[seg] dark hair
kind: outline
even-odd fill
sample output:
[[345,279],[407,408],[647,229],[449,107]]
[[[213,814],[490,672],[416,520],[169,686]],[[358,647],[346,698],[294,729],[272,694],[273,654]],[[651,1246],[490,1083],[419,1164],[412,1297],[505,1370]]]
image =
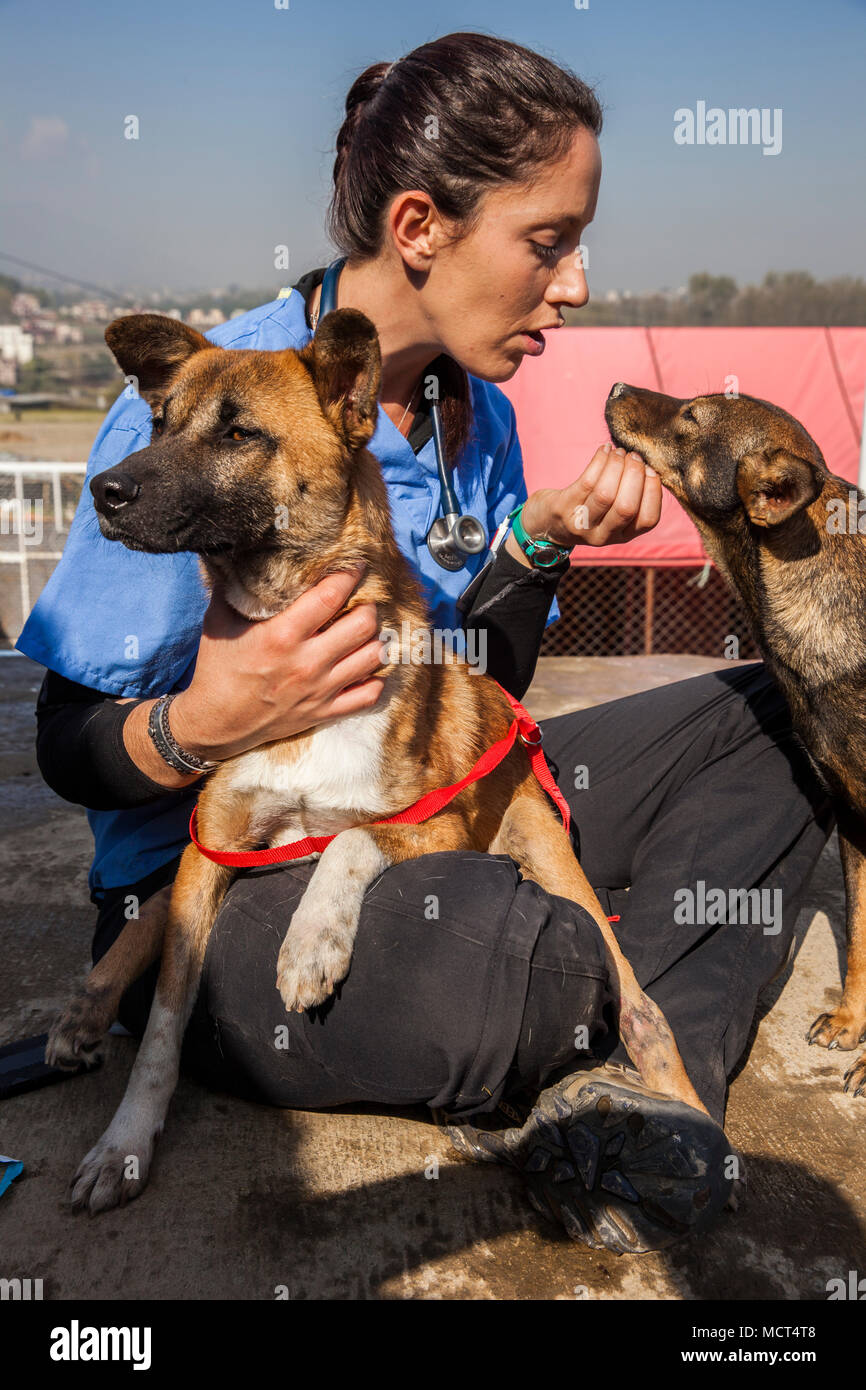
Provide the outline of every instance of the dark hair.
[[[374,63],[354,81],[346,100],[346,116],[337,137],[328,230],[334,245],[350,259],[368,260],[380,251],[384,216],[389,202],[400,190],[417,188],[427,192],[443,215],[457,222],[465,235],[479,216],[481,195],[496,184],[525,181],[536,167],[564,155],[578,127],[601,133],[602,109],[593,91],[569,70],[516,43],[478,33],[454,33],[420,46],[395,63]],[[439,388],[447,457],[454,462],[472,430],[471,407],[467,374],[453,359],[442,355]],[[435,117],[437,138],[427,137]]]

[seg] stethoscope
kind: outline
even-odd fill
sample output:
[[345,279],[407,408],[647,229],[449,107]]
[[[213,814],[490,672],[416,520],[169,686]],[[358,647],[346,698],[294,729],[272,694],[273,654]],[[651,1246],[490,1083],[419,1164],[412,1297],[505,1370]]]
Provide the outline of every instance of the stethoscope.
[[[480,522],[471,515],[460,515],[457,500],[445,466],[441,417],[438,402],[434,400],[431,404],[433,436],[440,486],[442,515],[434,521],[427,536],[428,549],[438,564],[449,571],[457,571],[465,566],[469,557],[482,551],[486,544],[486,535]],[[329,313],[336,309],[337,285],[346,257],[335,259],[328,267],[322,282],[318,323]]]

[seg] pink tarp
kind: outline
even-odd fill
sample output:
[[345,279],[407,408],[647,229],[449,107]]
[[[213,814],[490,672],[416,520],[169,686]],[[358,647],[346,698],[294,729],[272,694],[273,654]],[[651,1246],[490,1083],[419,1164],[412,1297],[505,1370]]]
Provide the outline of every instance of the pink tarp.
[[[636,328],[572,327],[546,334],[547,349],[540,359],[525,359],[516,376],[502,387],[515,407],[529,490],[544,486],[564,487],[585,468],[596,448],[608,438],[602,414],[612,384],[618,380],[683,397],[726,390],[726,378],[736,376],[740,392],[771,401],[797,417],[817,442],[831,471],[856,483],[866,376],[866,328]],[[577,547],[573,564],[686,566],[700,564],[706,559],[698,534],[679,504],[665,491],[661,523],[654,530],[628,544],[601,548]]]

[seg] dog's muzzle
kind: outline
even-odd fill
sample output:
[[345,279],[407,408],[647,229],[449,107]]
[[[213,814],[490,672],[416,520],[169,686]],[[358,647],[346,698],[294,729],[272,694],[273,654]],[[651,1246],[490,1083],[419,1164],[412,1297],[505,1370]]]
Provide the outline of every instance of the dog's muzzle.
[[91,480],[90,489],[95,500],[97,511],[110,515],[120,510],[135,501],[141,491],[140,484],[120,469],[111,469],[97,475]]

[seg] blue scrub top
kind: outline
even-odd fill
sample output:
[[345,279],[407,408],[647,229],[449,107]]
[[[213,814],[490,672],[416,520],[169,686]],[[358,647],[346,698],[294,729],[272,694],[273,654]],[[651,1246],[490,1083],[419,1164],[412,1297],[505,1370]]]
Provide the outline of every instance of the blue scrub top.
[[[130,550],[101,536],[89,481],[151,442],[151,412],[146,402],[123,391],[109,411],[96,438],[87,466],[86,480],[63,553],[16,643],[23,653],[66,678],[114,696],[150,697],[185,688],[191,679],[207,600],[197,557],[191,554],[154,555]],[[466,568],[455,573],[438,567],[427,549],[426,536],[439,511],[440,491],[433,438],[417,454],[380,406],[376,430],[368,446],[380,462],[388,491],[397,542],[422,584],[434,627],[462,631],[455,601],[485,561],[484,553],[470,557]],[[475,428],[452,473],[460,510],[481,520],[490,540],[502,519],[527,496],[513,406],[495,385],[469,376]],[[172,793],[135,810],[87,812],[96,845],[89,879],[92,895],[136,882],[180,853],[188,841],[188,820],[198,791]],[[294,289],[287,295],[218,326],[205,336],[225,348],[266,350],[299,349],[311,341],[303,297]],[[560,615],[554,598],[547,624]]]

